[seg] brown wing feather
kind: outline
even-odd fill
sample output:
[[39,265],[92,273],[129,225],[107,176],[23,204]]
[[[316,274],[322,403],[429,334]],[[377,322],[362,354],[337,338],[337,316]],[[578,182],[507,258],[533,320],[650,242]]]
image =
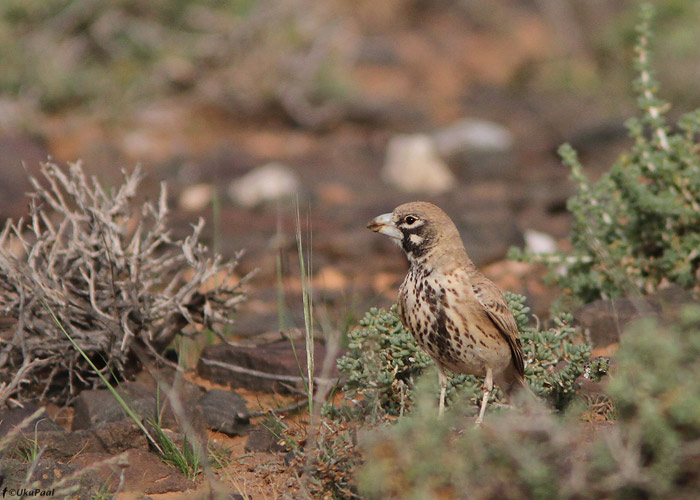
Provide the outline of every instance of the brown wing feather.
[[471,279],[473,290],[478,301],[498,329],[501,334],[508,342],[511,352],[514,366],[517,372],[522,376],[524,375],[524,362],[521,342],[519,336],[518,328],[515,320],[502,293],[494,283],[480,273],[476,273]]

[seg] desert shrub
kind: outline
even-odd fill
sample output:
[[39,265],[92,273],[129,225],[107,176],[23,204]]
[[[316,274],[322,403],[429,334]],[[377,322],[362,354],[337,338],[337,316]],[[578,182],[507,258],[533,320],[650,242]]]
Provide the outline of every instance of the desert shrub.
[[338,360],[338,369],[348,377],[343,388],[349,398],[353,398],[361,394],[365,399],[364,404],[373,411],[379,409],[395,415],[401,413],[410,403],[410,390],[416,376],[432,363],[431,359],[417,344],[411,333],[404,328],[396,312],[396,305],[389,310],[371,308],[359,322],[359,326],[349,332],[348,353]]
[[353,500],[361,498],[358,493],[354,475],[357,466],[361,463],[362,457],[357,441],[357,434],[361,429],[362,422],[340,418],[325,418],[319,427],[315,442],[316,446],[311,455],[307,454],[300,456],[310,479],[309,488],[314,498],[332,498],[336,500]]
[[676,323],[666,318],[641,320],[631,326],[623,337],[620,350],[616,358],[616,370],[608,385],[608,392],[615,402],[618,422],[622,432],[624,448],[619,450],[606,444],[601,445],[596,456],[598,468],[609,468],[612,474],[623,475],[627,463],[635,464],[630,483],[620,490],[634,492],[638,497],[665,498],[692,498],[700,488],[700,454],[698,448],[700,437],[700,387],[697,382],[700,376],[700,308],[687,305]]
[[684,310],[679,322],[667,317],[660,321],[646,320],[629,327],[622,339],[615,372],[608,385],[608,394],[616,402],[619,419],[616,424],[594,424],[581,422],[576,413],[561,417],[532,402],[519,412],[490,413],[482,428],[475,428],[461,411],[447,412],[442,419],[437,417],[431,389],[421,379],[415,393],[415,406],[410,415],[361,436],[360,441],[364,462],[358,473],[359,490],[367,498],[429,499],[434,498],[471,499],[563,499],[696,498],[700,482],[700,464],[698,446],[700,435],[700,386],[696,383],[700,372],[700,307]]
[[174,239],[167,224],[166,190],[163,184],[157,205],[147,202],[137,208],[133,203],[141,176],[140,170],[124,174],[124,184],[108,191],[94,178],[87,178],[79,164],[73,164],[66,170],[49,162],[41,167],[43,182],[31,176],[32,188],[29,218],[7,222],[0,236],[0,313],[17,321],[13,331],[5,332],[0,359],[0,404],[12,395],[20,399],[40,395],[59,402],[65,402],[75,396],[80,388],[100,385],[99,378],[65,335],[71,337],[108,379],[122,379],[138,366],[138,356],[153,356],[166,363],[161,354],[177,335],[194,333],[206,327],[219,332],[222,325],[231,324],[237,305],[245,298],[240,287],[245,282],[232,275],[239,256],[226,263],[220,256],[212,256],[199,240],[203,226],[202,219],[194,226],[192,234],[181,240]]
[[[361,321],[359,327],[349,333],[348,353],[337,361],[339,369],[347,377],[344,389],[351,399],[361,394],[363,408],[370,414],[400,414],[412,403],[412,392],[416,378],[435,363],[421,350],[410,332],[403,327],[394,307],[389,311],[372,308]],[[576,379],[583,373],[590,356],[590,347],[584,343],[576,343],[570,315],[562,315],[553,320],[553,327],[545,329],[529,326],[532,322],[523,296],[507,292],[506,298],[519,327],[526,363],[525,375],[529,385],[535,393],[549,401],[555,408],[562,409],[572,401],[578,386]],[[448,389],[448,399],[453,401],[458,394],[471,400],[477,405],[483,378],[458,374],[451,377]],[[493,400],[501,399],[498,391],[494,391]]]
[[700,156],[698,152],[698,136],[700,132],[700,109],[684,115],[674,124],[670,124],[664,115],[670,106],[658,97],[658,85],[652,73],[649,50],[651,7],[646,4],[638,30],[636,66],[638,77],[634,84],[641,116],[626,121],[633,146],[596,182],[592,184],[584,172],[575,152],[569,145],[562,145],[560,152],[565,164],[570,168],[578,193],[568,200],[568,208],[574,217],[570,238],[573,248],[570,252],[547,256],[527,255],[516,249],[511,250],[511,258],[546,262],[552,269],[551,278],[560,286],[571,301],[584,304],[600,298],[620,297],[641,292],[648,293],[670,282],[681,286],[700,296]]

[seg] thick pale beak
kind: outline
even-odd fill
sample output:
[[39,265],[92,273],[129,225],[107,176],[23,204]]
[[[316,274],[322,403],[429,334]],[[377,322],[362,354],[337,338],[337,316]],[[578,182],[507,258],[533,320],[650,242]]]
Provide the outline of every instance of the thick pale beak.
[[403,236],[402,232],[398,229],[392,219],[392,213],[386,213],[376,217],[367,224],[367,228],[373,231],[386,235],[395,240],[401,240]]

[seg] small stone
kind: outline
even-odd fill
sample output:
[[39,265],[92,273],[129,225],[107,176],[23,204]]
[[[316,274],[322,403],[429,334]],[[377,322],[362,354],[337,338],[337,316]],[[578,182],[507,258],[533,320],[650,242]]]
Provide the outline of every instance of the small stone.
[[245,400],[238,394],[231,390],[212,389],[201,397],[197,403],[202,409],[206,422],[207,428],[217,431],[222,432],[228,435],[245,435],[249,430],[250,424],[249,413],[247,409]]
[[196,212],[204,209],[211,204],[213,197],[213,187],[209,184],[202,183],[187,187],[183,190],[179,197],[178,202],[179,207],[184,210]]
[[433,133],[433,139],[438,152],[443,158],[466,152],[480,152],[484,151],[499,152],[510,151],[513,147],[514,139],[511,133],[501,125],[490,121],[473,119],[464,119]]
[[232,200],[239,205],[248,208],[252,208],[268,202],[291,197],[300,192],[301,184],[298,174],[288,166],[280,163],[272,162],[257,168],[245,175],[233,181],[228,188],[228,193]]
[[439,158],[433,141],[429,136],[422,134],[415,134],[411,135],[398,135],[393,137],[388,144],[385,164],[382,170],[382,178],[389,184],[405,192],[435,195],[443,193],[455,186],[455,177],[445,163]]
[[523,237],[525,241],[526,250],[532,253],[540,255],[551,254],[557,251],[556,241],[553,237],[546,233],[531,229],[526,229],[523,233]]

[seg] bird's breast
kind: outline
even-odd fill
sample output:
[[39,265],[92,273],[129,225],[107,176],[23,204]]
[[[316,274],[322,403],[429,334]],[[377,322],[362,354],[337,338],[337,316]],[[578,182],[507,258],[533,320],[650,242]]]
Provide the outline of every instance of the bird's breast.
[[400,289],[398,310],[404,326],[412,332],[417,342],[440,366],[455,372],[479,375],[483,375],[491,357],[489,343],[483,339],[476,320],[478,312],[464,287],[464,281],[457,276],[444,276],[412,268],[407,275]]

